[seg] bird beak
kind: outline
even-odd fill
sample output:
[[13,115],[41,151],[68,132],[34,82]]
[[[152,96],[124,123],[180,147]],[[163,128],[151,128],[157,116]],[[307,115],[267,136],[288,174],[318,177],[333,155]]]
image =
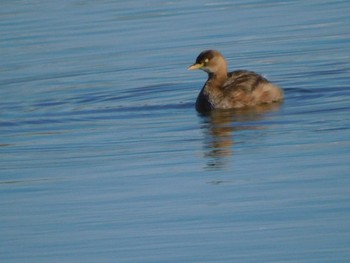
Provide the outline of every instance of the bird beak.
[[203,63],[199,64],[195,64],[197,63],[194,64],[189,67],[188,66],[188,70],[195,70],[200,69],[205,65]]

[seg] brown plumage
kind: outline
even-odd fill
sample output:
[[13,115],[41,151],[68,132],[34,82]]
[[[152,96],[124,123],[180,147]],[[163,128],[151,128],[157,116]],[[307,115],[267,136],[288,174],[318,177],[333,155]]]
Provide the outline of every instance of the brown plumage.
[[268,81],[266,78],[254,72],[245,70],[239,70],[228,73],[227,70],[227,62],[220,52],[213,50],[205,50],[197,58],[195,63],[187,69],[191,70],[200,69],[208,73],[208,80],[207,80],[198,96],[196,103],[196,109],[200,112],[206,112],[215,109],[231,109],[256,106],[257,105],[271,103],[281,101],[283,98],[283,91],[277,86]]

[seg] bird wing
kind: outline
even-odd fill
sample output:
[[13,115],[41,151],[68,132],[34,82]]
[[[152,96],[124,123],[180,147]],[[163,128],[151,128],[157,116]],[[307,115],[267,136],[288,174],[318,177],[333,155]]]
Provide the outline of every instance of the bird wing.
[[238,70],[228,73],[228,78],[224,84],[223,87],[224,92],[227,93],[237,92],[239,93],[243,92],[244,93],[250,93],[254,91],[254,89],[260,84],[268,82],[265,78],[258,74],[252,71],[242,70]]

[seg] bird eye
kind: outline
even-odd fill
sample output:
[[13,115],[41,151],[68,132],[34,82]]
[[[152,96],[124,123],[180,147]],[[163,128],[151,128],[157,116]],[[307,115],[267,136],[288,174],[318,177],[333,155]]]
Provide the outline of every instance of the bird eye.
[[208,63],[209,59],[207,58],[203,61],[206,63]]

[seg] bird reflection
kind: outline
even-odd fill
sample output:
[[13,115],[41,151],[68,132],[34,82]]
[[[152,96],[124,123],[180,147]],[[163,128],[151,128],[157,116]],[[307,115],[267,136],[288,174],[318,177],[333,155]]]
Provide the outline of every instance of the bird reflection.
[[[263,120],[267,112],[276,111],[280,108],[280,103],[277,104],[262,105],[257,107],[237,110],[214,110],[209,113],[202,115],[203,119],[203,130],[205,135],[204,140],[205,156],[207,159],[206,168],[211,169],[219,169],[225,167],[230,159],[229,157],[233,155],[234,147],[234,134],[236,131],[249,130],[257,130],[266,129],[265,125],[249,125],[248,122]],[[243,124],[247,122],[247,125]]]

